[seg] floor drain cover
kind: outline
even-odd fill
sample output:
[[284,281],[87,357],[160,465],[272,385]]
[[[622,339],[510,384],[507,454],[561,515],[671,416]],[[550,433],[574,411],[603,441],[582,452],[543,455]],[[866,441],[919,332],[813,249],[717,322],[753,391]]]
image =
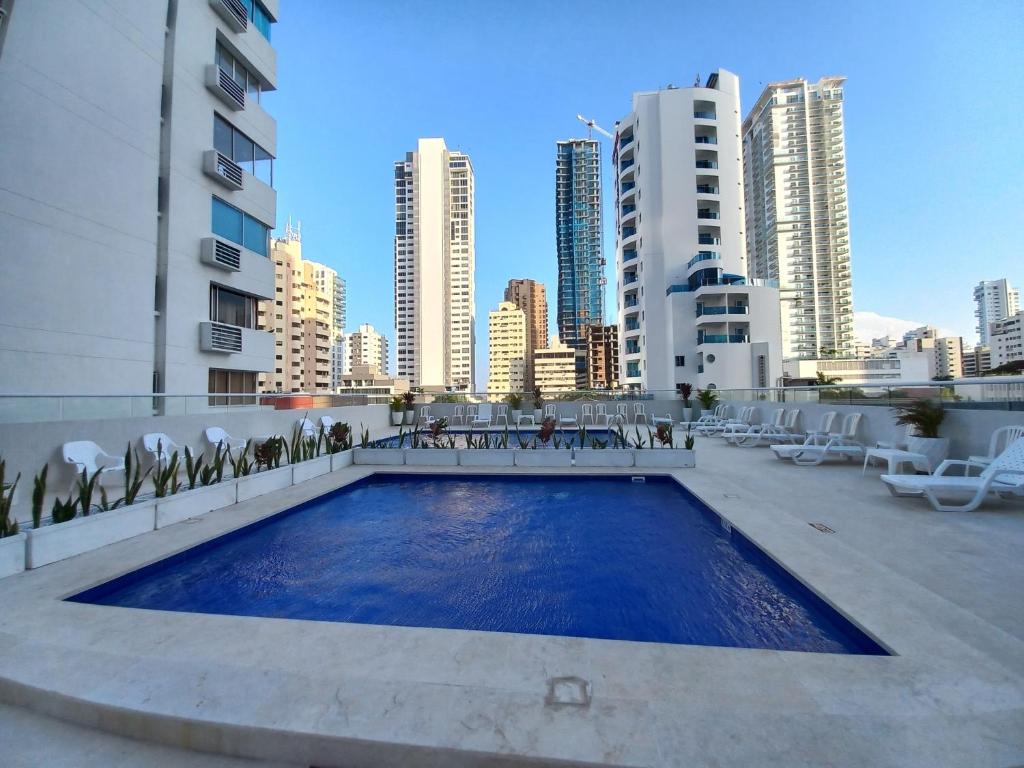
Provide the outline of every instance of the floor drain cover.
[[591,700],[591,691],[589,682],[581,678],[573,676],[548,678],[548,691],[545,700],[545,705],[556,706],[575,706],[588,707]]
[[740,495],[738,494],[725,493],[723,496],[725,498],[736,499],[740,498]]
[[825,533],[835,533],[835,530],[824,524],[816,522],[813,522],[808,524],[819,531]]

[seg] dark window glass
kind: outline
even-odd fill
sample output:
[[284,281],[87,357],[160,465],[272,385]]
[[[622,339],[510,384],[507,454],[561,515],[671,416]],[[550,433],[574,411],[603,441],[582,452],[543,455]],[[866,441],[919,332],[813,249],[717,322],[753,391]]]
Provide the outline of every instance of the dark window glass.
[[268,256],[268,227],[257,220],[249,216],[244,216],[243,237],[242,242],[243,246],[263,256]]
[[[212,230],[215,234],[238,244],[243,244],[242,212],[229,205],[218,198],[214,197],[212,205]],[[261,253],[266,256],[265,247]]]
[[254,301],[253,297],[239,293],[217,286],[211,286],[211,320],[222,323],[247,328],[253,327],[253,307]]
[[214,115],[214,146],[217,151],[230,158],[233,156],[232,141],[233,128],[230,124],[218,115]]
[[246,137],[242,134],[236,131],[234,135],[234,161],[251,174],[254,174],[254,142]]
[[255,149],[255,174],[256,178],[273,187],[273,160],[272,156],[256,144]]

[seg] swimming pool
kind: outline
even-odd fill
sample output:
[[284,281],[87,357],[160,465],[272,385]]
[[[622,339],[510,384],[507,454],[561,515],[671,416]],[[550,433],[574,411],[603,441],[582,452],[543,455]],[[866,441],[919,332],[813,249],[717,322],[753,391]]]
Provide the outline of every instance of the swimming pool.
[[[595,439],[607,447],[615,447],[614,434],[603,428],[594,430],[587,428],[583,446],[580,445],[581,432],[573,428],[557,428],[546,446],[537,439],[537,428],[507,429],[472,430],[466,429],[447,429],[442,440],[447,440],[450,435],[456,439],[455,448],[466,448],[465,438],[470,435],[477,443],[486,435],[491,448],[501,447],[500,443],[507,434],[509,448],[520,448],[519,440],[525,441],[531,448],[536,440],[538,448],[593,447]],[[392,436],[373,441],[372,446],[378,448],[390,448],[403,447],[412,447],[412,434],[406,433],[403,438]],[[633,444],[636,433],[632,430],[626,430],[623,436]],[[431,442],[426,429],[420,428],[420,439],[426,442]],[[646,426],[640,425],[640,435],[643,441],[648,441]]]
[[378,474],[69,598],[102,605],[222,614],[573,636],[638,641],[857,654],[885,654],[882,648],[776,564],[671,478],[647,477],[636,483],[629,476],[563,477]]

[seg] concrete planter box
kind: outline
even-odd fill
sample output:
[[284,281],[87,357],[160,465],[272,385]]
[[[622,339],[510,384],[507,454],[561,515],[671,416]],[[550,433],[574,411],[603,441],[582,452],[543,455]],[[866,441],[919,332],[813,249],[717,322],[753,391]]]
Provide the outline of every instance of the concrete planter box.
[[634,449],[607,449],[578,449],[574,450],[575,466],[580,467],[634,467]]
[[134,505],[107,512],[95,513],[87,517],[80,517],[67,522],[28,531],[25,568],[36,568],[155,530],[156,503]]
[[403,465],[405,462],[405,449],[395,448],[355,448],[353,452],[353,463],[357,465]]
[[292,465],[292,483],[296,484],[331,472],[331,455],[325,455],[300,462]]
[[907,441],[907,447],[908,451],[926,456],[933,472],[948,456],[949,452],[949,438],[928,438],[917,436],[908,436]]
[[564,449],[552,449],[523,449],[515,451],[515,466],[540,467],[570,467],[573,451]]
[[27,533],[20,533],[13,536],[0,539],[0,578],[15,574],[25,570],[26,560],[26,547]]
[[286,466],[238,478],[237,485],[237,501],[241,502],[278,490],[290,487],[292,483],[292,467]]
[[458,463],[462,466],[502,466],[507,467],[514,466],[517,449],[458,449]]
[[333,454],[331,457],[331,472],[353,465],[353,450],[351,449],[350,449]]
[[657,448],[653,449],[634,449],[634,466],[638,467],[659,468],[690,468],[695,467],[695,450]]
[[156,510],[155,527],[159,529],[186,519],[200,516],[214,510],[235,504],[238,497],[235,480],[226,480],[220,483],[183,492],[156,500]]
[[458,466],[459,451],[454,449],[437,448],[428,448],[426,449],[405,449],[405,465],[414,466]]

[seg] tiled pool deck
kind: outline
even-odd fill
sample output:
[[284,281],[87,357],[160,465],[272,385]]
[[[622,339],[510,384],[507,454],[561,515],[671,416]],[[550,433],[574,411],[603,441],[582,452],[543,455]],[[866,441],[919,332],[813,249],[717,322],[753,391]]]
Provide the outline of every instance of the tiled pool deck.
[[[0,632],[0,700],[84,725],[180,748],[318,766],[585,764],[644,766],[1010,766],[1024,761],[1024,503],[996,501],[973,513],[935,513],[923,500],[891,498],[872,469],[865,478],[856,464],[801,468],[775,460],[767,449],[738,449],[706,438],[698,441],[698,469],[674,472],[685,485],[896,654],[890,657],[845,656],[146,611],[61,602],[60,598],[371,473],[372,467],[352,467],[248,502],[4,580]],[[557,678],[579,678],[589,687],[589,705],[552,702],[548,692]],[[18,738],[0,722],[0,743]],[[822,532],[808,523],[822,523],[834,532]]]

